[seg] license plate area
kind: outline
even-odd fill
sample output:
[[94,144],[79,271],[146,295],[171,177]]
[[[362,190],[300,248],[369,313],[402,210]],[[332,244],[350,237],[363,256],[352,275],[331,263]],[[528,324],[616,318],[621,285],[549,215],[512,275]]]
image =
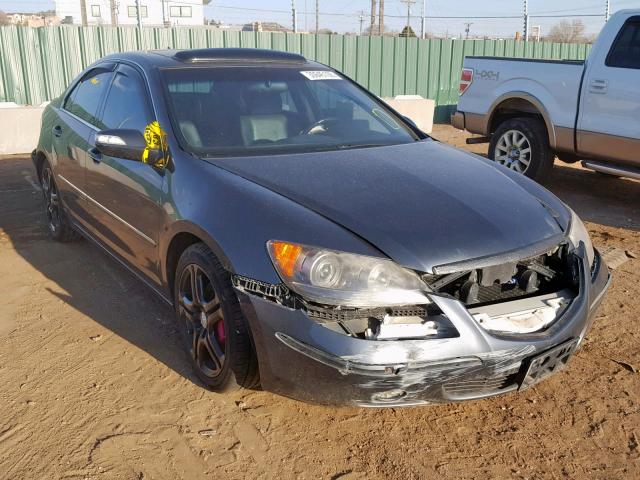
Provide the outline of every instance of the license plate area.
[[556,373],[564,368],[575,351],[579,343],[579,339],[572,339],[548,350],[530,359],[523,381],[520,386],[521,390],[529,387]]

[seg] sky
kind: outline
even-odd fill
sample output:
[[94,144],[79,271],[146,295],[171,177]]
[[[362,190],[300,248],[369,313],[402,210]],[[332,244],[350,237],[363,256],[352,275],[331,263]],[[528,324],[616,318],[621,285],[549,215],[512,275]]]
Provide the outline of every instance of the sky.
[[[427,31],[437,35],[463,36],[466,22],[471,22],[470,35],[511,37],[518,31],[523,31],[522,18],[523,0],[426,0],[426,17],[464,17],[460,18],[427,18]],[[291,0],[212,0],[211,4],[205,7],[205,17],[231,24],[241,24],[257,20],[274,21],[286,26],[291,26]],[[587,33],[598,33],[604,22],[605,0],[528,0],[531,26],[541,26],[542,35],[563,18],[543,18],[535,15],[566,15],[569,21],[577,15],[597,15],[597,17],[581,17],[586,26]],[[320,26],[340,33],[360,31],[359,14],[363,12],[365,29],[369,21],[370,0],[318,0],[320,5]],[[401,31],[407,21],[407,7],[403,0],[385,0],[385,25],[387,30]],[[54,0],[0,0],[0,10],[9,11],[40,11],[54,8]],[[315,0],[295,0],[298,12],[298,30],[313,30],[315,26]],[[422,0],[415,0],[412,9],[411,25],[416,32],[420,32]],[[640,8],[640,0],[611,0],[611,12],[625,8]],[[117,0],[126,5],[134,0]],[[497,16],[517,18],[480,18]]]

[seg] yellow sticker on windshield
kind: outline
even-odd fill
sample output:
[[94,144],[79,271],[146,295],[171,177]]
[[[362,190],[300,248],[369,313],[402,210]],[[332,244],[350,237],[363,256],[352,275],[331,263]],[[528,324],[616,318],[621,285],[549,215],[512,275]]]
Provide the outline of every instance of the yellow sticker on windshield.
[[[168,162],[168,157],[166,145],[166,133],[160,126],[159,122],[155,121],[148,125],[147,125],[143,133],[146,144],[146,147],[142,156],[142,163],[148,163],[153,162],[153,165],[158,168],[165,168]],[[160,152],[160,158],[155,158],[155,155],[151,156],[151,152]]]
[[91,84],[96,85],[100,83],[99,79],[95,77],[90,80],[90,82]]

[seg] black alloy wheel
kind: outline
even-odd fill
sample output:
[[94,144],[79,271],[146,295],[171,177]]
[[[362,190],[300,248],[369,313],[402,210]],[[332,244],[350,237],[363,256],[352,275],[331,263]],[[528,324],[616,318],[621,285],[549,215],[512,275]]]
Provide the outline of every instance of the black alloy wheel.
[[243,388],[255,388],[259,383],[259,375],[257,357],[254,350],[248,323],[243,314],[230,280],[230,276],[210,249],[204,243],[195,243],[187,248],[181,255],[177,265],[174,286],[174,299],[181,337],[195,374],[206,387],[215,391],[228,391]]
[[42,168],[40,178],[40,182],[42,189],[45,212],[48,230],[53,239],[60,242],[66,242],[74,240],[79,236],[72,226],[63,207],[53,174],[52,170],[48,163],[45,163]]
[[225,362],[226,341],[227,339],[224,315],[219,298],[210,279],[202,268],[194,263],[186,266],[181,275],[179,282],[179,309],[187,342],[186,346],[194,363],[202,375],[209,379],[214,379],[222,373]]

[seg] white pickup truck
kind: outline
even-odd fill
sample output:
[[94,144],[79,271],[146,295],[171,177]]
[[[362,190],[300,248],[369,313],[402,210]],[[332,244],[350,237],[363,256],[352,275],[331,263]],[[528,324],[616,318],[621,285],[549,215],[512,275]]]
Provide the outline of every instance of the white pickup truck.
[[482,57],[466,57],[462,71],[458,109],[452,117],[452,125],[482,136],[469,139],[468,143],[489,142],[489,158],[537,180],[541,180],[550,173],[555,156],[566,163],[582,160],[585,167],[610,175],[640,178],[640,10],[623,10],[612,16],[603,29],[585,62]]

